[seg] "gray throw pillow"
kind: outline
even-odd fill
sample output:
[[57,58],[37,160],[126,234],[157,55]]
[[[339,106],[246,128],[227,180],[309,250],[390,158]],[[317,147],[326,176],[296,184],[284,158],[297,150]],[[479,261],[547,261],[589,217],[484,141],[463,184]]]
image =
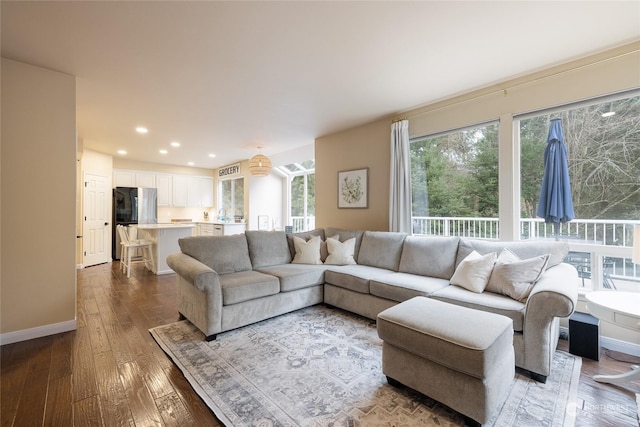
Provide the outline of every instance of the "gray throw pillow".
[[498,257],[493,268],[489,282],[485,290],[491,292],[505,295],[524,303],[527,299],[536,283],[547,268],[549,258],[549,254],[522,260],[516,255],[508,249],[504,249]]

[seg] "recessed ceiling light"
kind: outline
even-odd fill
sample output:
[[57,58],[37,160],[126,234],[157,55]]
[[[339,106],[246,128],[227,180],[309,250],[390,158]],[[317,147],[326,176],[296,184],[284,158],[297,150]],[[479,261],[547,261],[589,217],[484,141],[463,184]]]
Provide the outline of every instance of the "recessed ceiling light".
[[172,141],[170,145],[173,147],[180,147],[181,144],[178,142],[174,141],[173,143]]
[[212,153],[208,155],[210,158],[215,158],[216,156],[216,155]]
[[165,149],[161,149],[159,150],[160,154],[166,154],[169,152]]
[[118,150],[117,153],[121,155],[126,155],[127,153],[127,151],[125,150]]
[[188,166],[194,166],[195,163],[193,162],[188,162]]
[[148,129],[145,127],[136,127],[136,132],[143,134],[144,134],[148,133]]
[[603,112],[602,117],[609,117],[614,115],[617,113],[614,111],[610,111],[608,112],[604,113]]

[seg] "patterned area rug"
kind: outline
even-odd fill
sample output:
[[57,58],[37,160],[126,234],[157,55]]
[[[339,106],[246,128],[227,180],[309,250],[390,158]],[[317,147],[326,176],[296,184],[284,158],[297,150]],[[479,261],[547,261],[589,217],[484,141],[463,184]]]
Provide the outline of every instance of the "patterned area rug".
[[[160,346],[182,371],[189,382],[223,424],[229,426],[464,426],[463,417],[445,406],[413,391],[388,385],[381,371],[381,341],[378,337],[374,322],[343,311],[318,305],[219,335],[216,341],[205,343],[203,334],[188,322],[182,321],[149,330]],[[509,426],[571,426],[575,424],[576,401],[581,359],[563,352],[556,352],[551,375],[546,384],[537,383],[524,376],[517,374],[506,402],[487,425],[498,427]]]

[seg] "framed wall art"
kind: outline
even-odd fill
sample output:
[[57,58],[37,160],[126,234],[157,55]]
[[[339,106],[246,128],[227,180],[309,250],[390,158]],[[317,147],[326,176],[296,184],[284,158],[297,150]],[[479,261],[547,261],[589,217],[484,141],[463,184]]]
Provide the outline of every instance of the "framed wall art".
[[268,230],[269,228],[269,216],[267,215],[258,215],[258,230]]
[[368,208],[368,168],[364,168],[360,169],[343,171],[338,172],[338,208]]

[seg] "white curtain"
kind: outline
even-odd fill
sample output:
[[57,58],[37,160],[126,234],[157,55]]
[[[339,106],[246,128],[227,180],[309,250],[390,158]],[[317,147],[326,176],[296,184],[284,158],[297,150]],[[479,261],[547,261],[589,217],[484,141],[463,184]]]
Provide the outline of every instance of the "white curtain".
[[389,217],[389,227],[390,231],[394,231],[411,233],[412,229],[411,224],[411,183],[408,120],[401,120],[392,123],[391,130],[391,163]]

